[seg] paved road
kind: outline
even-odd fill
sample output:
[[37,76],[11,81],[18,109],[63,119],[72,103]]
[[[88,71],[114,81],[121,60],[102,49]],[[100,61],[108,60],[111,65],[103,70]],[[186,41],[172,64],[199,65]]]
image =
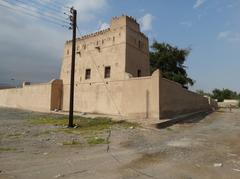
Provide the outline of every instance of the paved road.
[[0,150],[0,178],[30,178],[38,179],[59,178],[85,178],[122,179],[138,178],[142,179],[146,178],[181,179],[199,178],[220,179],[240,179],[240,145],[239,141],[240,133],[240,110],[233,110],[231,113],[223,110],[213,113],[207,116],[203,115],[193,117],[184,122],[170,126],[159,126],[152,129],[143,127],[123,129],[119,128],[113,128],[110,139],[109,150],[107,144],[103,144],[90,147],[74,146],[62,146],[58,144],[60,140],[78,137],[78,135],[47,132],[43,135],[37,135],[45,130],[54,129],[54,126],[35,126],[26,122],[26,118],[30,116],[40,115],[36,113],[30,113],[25,111],[5,109],[0,109]]

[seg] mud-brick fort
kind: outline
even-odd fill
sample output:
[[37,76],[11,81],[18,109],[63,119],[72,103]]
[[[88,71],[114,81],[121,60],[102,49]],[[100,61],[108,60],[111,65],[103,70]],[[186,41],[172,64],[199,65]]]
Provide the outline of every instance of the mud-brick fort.
[[[134,18],[127,16],[114,17],[111,21],[110,28],[78,38],[76,48],[75,83],[75,91],[74,110],[79,112],[114,115],[121,115],[130,118],[151,118],[156,119],[172,117],[181,114],[190,113],[200,111],[209,110],[216,106],[215,101],[201,96],[184,88],[179,84],[161,77],[161,72],[158,70],[150,74],[149,55],[149,45],[148,38],[140,31],[140,27]],[[22,88],[0,90],[0,106],[19,108],[47,112],[53,110],[69,111],[69,103],[71,50],[72,46],[71,41],[66,41],[65,46],[60,78],[59,80],[53,80],[48,83],[36,84],[23,83]]]

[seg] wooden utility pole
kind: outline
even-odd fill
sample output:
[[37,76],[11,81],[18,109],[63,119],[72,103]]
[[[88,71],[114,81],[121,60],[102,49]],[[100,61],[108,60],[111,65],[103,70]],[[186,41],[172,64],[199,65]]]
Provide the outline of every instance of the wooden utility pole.
[[70,86],[70,96],[69,113],[69,120],[68,127],[70,128],[74,127],[73,121],[74,115],[73,116],[74,108],[74,85],[75,67],[75,63],[76,45],[76,37],[77,19],[77,11],[72,7],[70,10],[71,15],[70,17],[72,32],[72,54],[71,69]]

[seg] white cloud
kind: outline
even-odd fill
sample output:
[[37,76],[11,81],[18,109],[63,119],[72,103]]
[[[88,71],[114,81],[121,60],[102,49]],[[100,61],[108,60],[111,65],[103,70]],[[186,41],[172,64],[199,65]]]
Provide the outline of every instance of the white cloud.
[[[0,46],[0,52],[1,56],[0,61],[0,82],[4,82],[8,83],[12,77],[18,82],[25,80],[33,81],[38,82],[43,81],[47,81],[54,77],[58,78],[63,51],[64,42],[68,37],[67,32],[62,31],[63,28],[56,28],[50,24],[46,24],[39,20],[30,16],[24,14],[17,10],[15,12],[9,9],[2,7],[0,11],[0,18],[1,26],[0,37],[1,41]],[[18,9],[12,3],[11,8]],[[11,5],[5,4],[9,7]]]
[[139,19],[139,21],[141,25],[142,30],[144,31],[148,31],[152,30],[152,23],[154,19],[154,16],[148,13],[146,14],[142,17]]
[[[0,37],[0,52],[1,56],[0,61],[0,82],[8,82],[12,78],[19,82],[25,80],[33,81],[37,82],[42,81],[48,81],[53,77],[58,78],[63,53],[63,49],[65,41],[71,38],[71,32],[66,30],[62,27],[54,25],[25,14],[21,12],[26,10],[20,10],[19,2],[9,3],[2,0],[1,4],[11,8],[11,9],[0,7],[0,20],[1,24]],[[107,0],[69,0],[67,6],[74,6],[78,11],[78,21],[88,21],[94,19],[108,7]],[[51,12],[42,8],[39,6],[35,6],[31,3],[26,2],[25,4],[20,4],[27,9],[31,9],[31,14],[39,15],[39,11],[41,8],[41,14],[47,15],[49,20],[52,16]],[[37,0],[37,2],[45,4],[54,2],[53,0]],[[107,23],[102,23],[101,28],[107,28]],[[81,29],[83,32],[88,31],[92,27],[87,27],[87,29]]]
[[191,21],[184,21],[179,23],[181,24],[179,25],[182,25],[190,28],[191,26],[192,28],[192,24],[193,25]]
[[227,31],[223,31],[218,34],[217,39],[222,40],[226,40],[230,42],[240,42],[240,33],[238,32],[233,32],[229,30]]
[[193,8],[197,8],[204,4],[207,0],[196,0],[195,4],[194,4]]
[[99,30],[103,30],[109,28],[111,26],[109,24],[104,22],[105,23],[100,23],[100,25]]
[[228,37],[231,33],[231,31],[222,31],[224,32],[220,32],[218,35],[218,39],[224,39]]
[[68,4],[68,6],[73,6],[78,12],[78,19],[83,22],[89,21],[95,18],[96,14],[107,8],[108,6],[107,0],[72,0],[71,3]]

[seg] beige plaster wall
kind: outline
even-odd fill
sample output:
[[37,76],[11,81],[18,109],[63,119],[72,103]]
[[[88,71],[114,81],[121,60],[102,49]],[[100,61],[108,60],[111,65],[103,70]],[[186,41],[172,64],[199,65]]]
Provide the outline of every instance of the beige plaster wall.
[[149,53],[148,38],[141,34],[139,30],[139,32],[136,32],[131,29],[127,29],[126,38],[127,36],[126,51],[126,64],[125,71],[133,75],[133,77],[137,77],[137,71],[140,70],[141,70],[141,76],[150,76],[150,70]]
[[126,116],[132,117],[147,118],[152,118],[159,119],[159,88],[160,74],[159,69],[152,74],[153,75],[148,77],[134,78],[124,81],[123,85],[122,98],[122,113]]
[[[150,76],[149,63],[148,38],[141,32],[139,25],[136,20],[130,17],[126,16],[120,16],[112,19],[110,27],[108,29],[87,35],[81,37],[77,39],[75,70],[75,83],[98,82],[102,82],[104,78],[104,70],[106,66],[111,66],[111,73],[110,78],[104,80],[114,81],[112,80],[123,80],[125,77],[125,72],[130,73],[133,77],[137,77],[137,69],[141,70],[142,76]],[[67,41],[65,44],[61,73],[60,77],[65,85],[69,84],[70,76],[71,57],[72,45],[71,41]],[[91,79],[85,79],[85,75],[86,69],[91,69]]]
[[[97,81],[101,82],[104,77],[104,70],[106,66],[111,66],[111,75],[109,80],[117,80],[124,79],[125,70],[126,44],[126,26],[117,21],[116,20],[114,27],[85,36],[82,37],[77,40],[76,58],[75,67],[75,79],[76,83],[81,82],[93,82]],[[71,40],[65,43],[64,54],[60,78],[62,79],[64,84],[69,84],[70,75],[71,53]],[[91,78],[86,80],[85,77],[85,73],[86,69],[91,69]]]
[[189,113],[206,110],[210,110],[212,108],[209,104],[208,99],[200,95],[190,91],[184,88],[179,84],[175,82],[162,78],[161,77],[160,84],[160,114],[161,118],[167,118],[176,116],[180,114],[184,114]]
[[[74,105],[74,109],[75,111],[92,113],[111,114],[118,114],[118,109],[117,111],[116,106],[119,108],[121,101],[121,97],[122,83],[121,81],[117,82],[112,81],[114,82],[109,81],[108,84],[106,84],[99,82],[83,83],[79,83],[75,86]],[[63,85],[63,110],[68,111],[69,109],[69,85]]]
[[[123,80],[107,81],[103,82],[79,83],[75,85],[75,100],[74,102],[75,106],[74,110],[80,112],[99,113],[103,114],[120,115],[135,118],[159,118],[159,71],[156,71],[152,76],[139,78],[131,78]],[[63,85],[63,110],[69,110],[69,85]]]
[[22,87],[24,88],[16,88],[0,90],[0,106],[7,107],[17,108],[38,111],[49,111],[55,109],[59,109],[60,105],[61,107],[61,101],[60,103],[61,98],[58,96],[61,96],[61,89],[62,87],[61,80],[53,80],[52,82],[34,85],[27,85]]

